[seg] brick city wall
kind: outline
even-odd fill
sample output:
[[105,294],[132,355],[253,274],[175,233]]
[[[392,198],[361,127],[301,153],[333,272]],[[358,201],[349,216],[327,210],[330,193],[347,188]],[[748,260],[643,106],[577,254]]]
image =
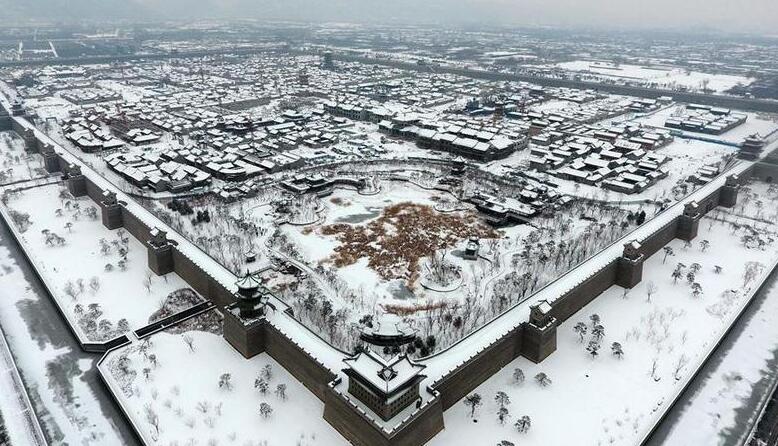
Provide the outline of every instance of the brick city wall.
[[616,276],[618,269],[618,262],[614,260],[598,271],[578,284],[576,287],[566,292],[559,298],[550,303],[552,307],[551,315],[557,319],[558,323],[562,323],[606,290],[616,283]]
[[444,428],[443,407],[439,398],[435,398],[399,427],[394,429],[389,433],[368,419],[367,415],[360,412],[355,408],[341,395],[328,385],[325,391],[325,400],[324,419],[353,444],[357,446],[422,446]]
[[675,238],[677,233],[678,220],[674,219],[650,236],[643,240],[640,240],[641,246],[640,252],[647,258],[651,256],[660,250]]
[[321,400],[325,400],[325,387],[336,377],[335,373],[317,361],[297,344],[271,324],[266,324],[265,337],[265,351],[287,370]]
[[775,163],[769,162],[762,162],[755,164],[753,168],[750,173],[752,178],[771,183],[775,183],[778,182],[778,158],[776,158]]
[[522,346],[523,327],[519,326],[491,345],[486,347],[466,362],[447,375],[440,381],[432,385],[439,392],[443,411],[448,409],[491,376],[511,362],[520,355]]

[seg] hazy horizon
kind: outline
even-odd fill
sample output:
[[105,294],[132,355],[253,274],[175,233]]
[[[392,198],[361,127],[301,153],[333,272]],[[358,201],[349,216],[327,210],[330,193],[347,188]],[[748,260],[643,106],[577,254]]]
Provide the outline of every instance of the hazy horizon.
[[108,19],[149,20],[235,19],[240,18],[324,22],[373,23],[429,23],[459,25],[487,25],[491,24],[529,26],[584,27],[608,29],[663,29],[685,31],[705,30],[757,34],[774,34],[778,26],[778,3],[774,0],[747,0],[736,2],[717,0],[654,0],[650,2],[635,0],[597,0],[585,2],[580,0],[431,0],[423,2],[407,0],[383,1],[371,0],[92,0],[0,0],[0,8],[9,19],[23,20],[72,21]]

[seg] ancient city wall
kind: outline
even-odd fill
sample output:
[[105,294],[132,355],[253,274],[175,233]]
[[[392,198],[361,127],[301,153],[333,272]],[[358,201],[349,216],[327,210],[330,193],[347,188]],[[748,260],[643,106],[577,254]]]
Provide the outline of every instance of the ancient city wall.
[[441,380],[432,384],[433,388],[440,393],[441,404],[444,411],[449,408],[487,379],[519,356],[522,348],[523,326],[520,326],[504,336],[493,344],[485,347],[462,365],[449,373]]
[[751,177],[765,182],[772,183],[778,182],[778,155],[774,161],[775,162],[760,162],[755,164],[751,172]]
[[359,407],[353,406],[348,397],[333,387],[338,382],[326,387],[324,419],[353,444],[360,446],[419,446],[423,445],[443,429],[443,407],[439,398],[434,398],[408,417],[392,428],[382,427],[372,421],[372,417]]
[[652,256],[676,237],[678,222],[676,218],[650,236],[642,240],[638,240],[641,244],[641,252],[646,258]]
[[336,376],[336,372],[329,369],[323,364],[317,361],[305,351],[304,347],[299,345],[271,324],[265,324],[265,351],[287,370],[321,400],[325,401],[325,388]]

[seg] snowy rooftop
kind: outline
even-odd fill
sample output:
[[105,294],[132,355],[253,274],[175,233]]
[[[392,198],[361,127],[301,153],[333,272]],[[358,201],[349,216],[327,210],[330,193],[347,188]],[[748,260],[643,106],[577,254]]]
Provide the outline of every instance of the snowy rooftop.
[[426,366],[418,364],[412,361],[406,356],[397,356],[387,361],[379,355],[370,350],[368,350],[353,357],[342,360],[352,370],[370,384],[385,393],[385,395],[391,395],[396,391],[419,375],[419,374]]

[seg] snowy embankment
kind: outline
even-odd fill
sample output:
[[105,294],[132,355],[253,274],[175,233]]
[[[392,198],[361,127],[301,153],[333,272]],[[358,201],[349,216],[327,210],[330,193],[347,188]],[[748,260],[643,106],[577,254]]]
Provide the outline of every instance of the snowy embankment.
[[5,334],[0,326],[0,406],[2,410],[0,414],[0,434],[5,430],[11,444],[26,445],[43,445],[47,444],[26,390],[17,369],[16,364],[5,338]]
[[38,272],[44,280],[57,303],[82,342],[104,342],[131,329],[136,329],[148,324],[150,316],[161,307],[163,301],[170,293],[189,286],[175,273],[159,277],[148,269],[146,247],[123,230],[109,230],[102,225],[97,205],[86,197],[74,199],[60,185],[48,185],[11,193],[3,211]]
[[[677,239],[667,245],[675,252],[664,259],[664,250],[646,260],[642,282],[629,292],[615,285],[558,327],[556,352],[538,365],[520,357],[474,390],[483,396],[484,404],[476,413],[477,424],[470,420],[468,407],[460,402],[445,413],[446,430],[431,441],[432,445],[457,444],[478,439],[478,443],[493,444],[505,439],[520,444],[571,444],[585,439],[584,444],[638,444],[651,429],[751,298],[752,294],[778,258],[778,247],[769,239],[775,236],[776,225],[761,223],[756,238],[747,228],[734,229],[730,223],[704,218],[698,238],[689,246]],[[496,417],[498,406],[492,399],[500,391],[505,392],[513,403],[509,405],[510,422],[501,426]],[[532,419],[532,428],[522,435],[511,425],[524,414]],[[553,382],[543,387],[533,378],[543,371]],[[624,355],[620,358],[612,353],[613,342],[619,343]],[[520,369],[527,380],[520,383],[514,379],[515,369]],[[681,275],[676,281],[672,275],[680,263]],[[746,219],[728,216],[728,220],[746,223]],[[585,334],[575,328],[580,322],[585,328]],[[597,314],[596,323],[589,316]]]
[[110,352],[99,366],[103,376],[148,445],[169,444],[215,445],[224,444],[277,446],[282,445],[318,446],[347,444],[345,440],[322,418],[323,403],[266,353],[247,360],[225,342],[221,336],[201,331],[192,331],[177,335],[163,332],[149,338]]

